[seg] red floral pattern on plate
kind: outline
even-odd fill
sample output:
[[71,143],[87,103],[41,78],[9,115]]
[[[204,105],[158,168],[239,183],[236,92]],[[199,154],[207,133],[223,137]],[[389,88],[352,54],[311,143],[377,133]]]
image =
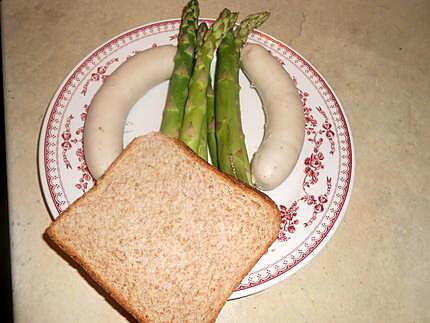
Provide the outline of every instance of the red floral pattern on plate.
[[62,150],[62,156],[63,162],[67,169],[71,169],[73,168],[69,160],[68,153],[75,149],[75,154],[79,164],[75,167],[81,174],[81,175],[78,181],[74,186],[78,189],[84,193],[93,185],[93,180],[86,165],[83,147],[83,140],[84,128],[81,124],[86,121],[87,112],[89,107],[87,103],[83,108],[84,110],[80,115],[80,122],[77,124],[81,126],[79,126],[73,133],[72,128],[72,122],[74,118],[73,115],[69,115],[66,120],[65,125],[65,131],[62,132],[61,136],[63,140],[61,144]]
[[108,77],[108,75],[106,74],[108,67],[114,63],[119,61],[119,57],[115,57],[107,62],[102,66],[99,66],[96,71],[92,73],[90,77],[83,86],[81,92],[81,94],[85,96],[87,93],[89,84],[92,82],[96,82],[100,80],[102,81]]
[[278,236],[278,239],[285,242],[289,240],[292,234],[296,233],[296,227],[301,221],[301,216],[297,217],[300,207],[309,206],[313,208],[311,217],[302,222],[305,227],[311,225],[324,210],[324,206],[328,201],[328,197],[331,191],[331,178],[326,176],[326,191],[316,196],[309,192],[310,188],[319,182],[320,171],[324,168],[324,154],[321,150],[321,147],[324,143],[326,137],[330,146],[329,154],[333,155],[335,152],[335,145],[333,139],[334,134],[331,130],[332,126],[329,122],[327,115],[319,106],[315,108],[324,118],[323,124],[319,124],[317,120],[312,114],[313,110],[308,103],[309,93],[298,89],[300,98],[303,104],[305,123],[305,141],[311,142],[313,146],[310,154],[304,160],[304,175],[302,185],[302,196],[290,204],[292,205],[288,208],[284,205],[280,205],[281,213],[281,229]]

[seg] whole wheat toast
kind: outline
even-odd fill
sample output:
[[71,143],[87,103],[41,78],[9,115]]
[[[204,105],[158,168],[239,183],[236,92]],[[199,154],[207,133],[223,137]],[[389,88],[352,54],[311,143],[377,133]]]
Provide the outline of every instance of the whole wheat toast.
[[76,201],[52,223],[46,232],[48,237],[83,268],[111,297],[141,322],[213,322],[230,295],[275,239],[279,230],[280,221],[279,212],[274,202],[265,195],[225,175],[198,157],[181,142],[158,133],[151,133],[133,140],[92,189]]

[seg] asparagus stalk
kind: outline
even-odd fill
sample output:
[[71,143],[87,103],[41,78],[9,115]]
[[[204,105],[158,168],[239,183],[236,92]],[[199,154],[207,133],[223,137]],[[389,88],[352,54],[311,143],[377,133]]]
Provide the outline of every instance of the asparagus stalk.
[[196,35],[199,12],[199,5],[197,0],[190,0],[183,9],[182,18],[178,39],[177,51],[174,60],[174,70],[170,79],[166,103],[163,111],[163,115],[160,130],[162,133],[178,139],[183,118],[185,104],[188,94],[188,87],[192,72],[194,61],[194,54],[196,43]]
[[246,148],[244,135],[242,130],[239,95],[240,88],[239,84],[240,52],[241,48],[246,42],[248,36],[251,31],[263,23],[269,16],[269,12],[263,12],[248,16],[242,21],[237,29],[228,32],[219,47],[217,59],[215,79],[215,94],[216,134],[219,169],[224,172],[235,177],[245,183],[251,185],[252,181],[249,161]]
[[215,100],[214,91],[211,83],[211,77],[209,77],[209,82],[207,92],[207,141],[212,164],[214,167],[218,168],[217,144],[216,140],[215,125]]
[[[207,135],[207,123],[203,122],[201,132],[199,145],[197,153],[200,157],[207,161],[208,159],[208,155],[207,146],[208,142],[207,140],[208,136]],[[198,51],[201,47],[203,43],[204,37],[208,29],[207,23],[203,22],[199,25],[199,27],[197,33],[197,44],[196,51]]]
[[185,106],[185,110],[183,122],[180,134],[180,139],[186,144],[195,152],[197,152],[200,140],[201,132],[203,121],[206,123],[207,97],[206,95],[209,81],[210,67],[215,51],[226,34],[233,26],[237,18],[237,13],[231,13],[228,9],[224,9],[218,18],[210,28],[206,34],[202,45],[196,53],[196,59],[189,85],[189,91],[187,100]]
[[[218,168],[216,145],[215,128],[214,93],[211,80],[211,76],[209,74],[209,78],[207,92],[207,121],[206,126],[203,120],[202,130],[198,152],[198,155],[203,159],[207,160],[207,148],[209,145],[209,150],[211,158],[212,165]],[[202,22],[199,26],[197,37],[198,43],[197,49],[200,47],[204,36],[208,28],[206,23]]]

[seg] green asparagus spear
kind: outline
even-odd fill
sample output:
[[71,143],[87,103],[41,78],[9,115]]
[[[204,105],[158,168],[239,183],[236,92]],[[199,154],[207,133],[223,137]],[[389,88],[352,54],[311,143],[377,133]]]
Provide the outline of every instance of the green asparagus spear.
[[202,45],[196,54],[196,59],[191,79],[189,85],[189,90],[188,97],[186,102],[183,122],[180,134],[180,139],[186,144],[196,153],[199,145],[203,120],[206,124],[207,96],[206,97],[209,80],[210,66],[215,51],[226,34],[233,26],[237,18],[237,13],[231,13],[228,9],[224,9],[218,18],[210,28],[206,34]]
[[228,32],[219,47],[217,59],[215,79],[215,94],[216,134],[219,169],[224,172],[233,176],[243,182],[251,185],[251,174],[249,161],[246,148],[244,135],[242,130],[239,95],[240,88],[239,84],[240,52],[241,48],[246,42],[247,37],[252,30],[263,23],[270,14],[266,12],[251,15],[242,21],[239,27],[233,31]]
[[198,146],[197,151],[198,156],[207,161],[208,161],[208,145],[207,147],[208,142],[207,140],[208,138],[207,133],[207,129],[206,114],[203,120],[201,130],[200,137]]
[[[225,173],[240,179],[246,183],[250,183],[250,170],[248,158],[246,158],[244,169],[238,173],[238,169],[232,159],[232,142],[244,143],[244,137],[241,129],[234,137],[233,125],[237,127],[242,126],[237,124],[241,117],[237,115],[237,110],[235,107],[239,105],[239,51],[236,50],[235,39],[232,32],[228,32],[218,50],[215,77],[215,96],[216,132],[218,159],[219,169]],[[244,152],[239,152],[241,157]]]
[[215,124],[215,102],[214,91],[211,83],[211,79],[210,77],[207,92],[207,139],[212,165],[218,169],[217,143],[216,141]]
[[[207,135],[207,125],[203,122],[202,126],[199,145],[197,153],[200,157],[207,161],[208,160],[207,141],[208,136]],[[203,43],[204,37],[208,29],[207,23],[203,22],[199,25],[199,27],[197,33],[197,44],[196,51],[198,51],[200,47],[201,47]]]
[[164,109],[160,131],[167,135],[177,138],[179,137],[180,130],[182,123],[185,103],[188,95],[188,87],[192,72],[194,61],[194,54],[196,43],[196,35],[199,12],[199,5],[197,0],[192,0],[187,3],[183,10],[182,19],[178,39],[177,51],[174,60],[174,70],[170,79],[166,103]]
[[[214,93],[213,89],[210,74],[209,77],[207,92],[207,122],[205,126],[204,121],[202,125],[201,136],[198,151],[198,155],[207,161],[207,146],[209,146],[209,150],[211,158],[212,165],[218,169],[217,155],[216,148],[215,126],[214,103]],[[199,43],[199,38],[206,33],[207,29],[207,24],[203,22],[199,26],[199,28],[197,37],[199,46],[198,44],[198,49],[201,45],[202,39]]]
[[206,23],[204,22],[203,22],[199,24],[197,32],[197,45],[195,50],[196,52],[201,48],[203,44],[204,38],[208,30],[208,27]]

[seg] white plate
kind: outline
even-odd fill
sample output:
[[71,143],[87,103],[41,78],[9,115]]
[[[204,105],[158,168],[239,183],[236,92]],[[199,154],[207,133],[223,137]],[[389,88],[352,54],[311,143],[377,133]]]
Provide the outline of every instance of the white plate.
[[[332,236],[346,210],[353,183],[354,165],[353,147],[351,133],[343,110],[333,91],[317,70],[300,55],[283,43],[264,33],[256,31],[249,38],[249,42],[260,44],[266,48],[280,61],[287,72],[296,80],[303,103],[306,120],[306,130],[305,143],[298,162],[294,170],[284,183],[274,190],[266,193],[279,205],[282,215],[282,226],[278,239],[244,279],[230,299],[246,296],[262,290],[290,276],[316,255]],[[82,137],[87,110],[92,98],[103,83],[103,79],[117,68],[131,55],[154,46],[176,43],[180,20],[167,20],[153,23],[136,28],[115,37],[98,48],[75,67],[58,89],[48,107],[40,134],[39,149],[39,169],[41,183],[47,204],[54,219],[66,209],[70,204],[93,186],[94,182],[87,169],[82,147]],[[124,146],[134,137],[159,128],[167,86],[166,82],[154,88],[138,101],[129,114],[124,133]],[[264,116],[259,98],[242,73],[240,77],[242,117],[243,126],[250,158],[257,149],[263,136]]]

